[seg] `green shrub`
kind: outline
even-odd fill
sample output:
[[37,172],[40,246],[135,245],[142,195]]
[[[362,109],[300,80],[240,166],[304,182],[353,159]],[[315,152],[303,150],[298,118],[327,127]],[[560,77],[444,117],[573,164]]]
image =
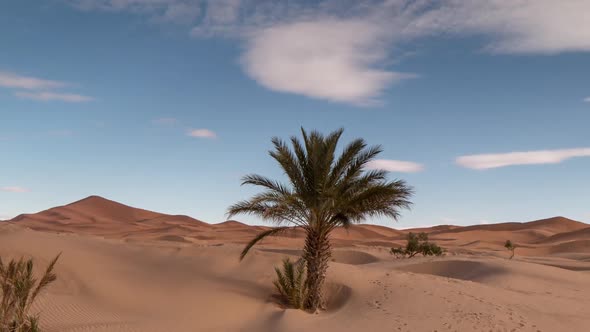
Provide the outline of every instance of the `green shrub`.
[[293,308],[298,309],[303,309],[308,295],[305,280],[306,276],[305,261],[300,259],[298,262],[291,262],[289,258],[285,258],[282,263],[282,269],[275,267],[277,278],[273,283],[284,301]]
[[400,248],[391,248],[390,253],[396,257],[397,258],[403,257],[406,256],[406,252],[404,248],[398,247]]
[[57,277],[53,272],[54,267],[60,255],[57,255],[50,263],[46,269],[41,279],[37,280],[33,275],[33,270],[34,264],[32,259],[25,260],[22,258],[17,261],[11,260],[6,266],[0,257],[0,293],[1,297],[0,306],[0,332],[39,332],[38,316],[28,314],[32,304],[42,291],[50,284],[55,281]]
[[444,250],[440,247],[434,243],[428,241],[428,235],[423,232],[417,234],[410,232],[407,237],[407,243],[405,248],[400,247],[396,248],[391,248],[390,253],[394,255],[397,258],[404,257],[411,258],[418,254],[422,254],[424,256],[441,256],[444,254]]
[[425,256],[442,256],[443,254],[443,249],[434,243],[431,242],[421,243],[421,248],[420,252]]

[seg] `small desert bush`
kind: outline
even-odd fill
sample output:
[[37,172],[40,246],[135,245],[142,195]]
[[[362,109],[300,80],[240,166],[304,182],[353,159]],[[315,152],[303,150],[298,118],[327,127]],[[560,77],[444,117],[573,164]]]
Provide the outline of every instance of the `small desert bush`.
[[509,250],[511,251],[511,255],[509,259],[512,259],[514,257],[515,253],[515,245],[510,241],[512,240],[507,240],[505,243],[504,247]]
[[40,293],[50,284],[55,281],[57,277],[53,271],[56,263],[60,255],[57,255],[50,263],[46,269],[44,274],[39,280],[34,277],[33,272],[34,263],[32,259],[26,260],[22,258],[17,261],[12,259],[7,265],[0,259],[0,332],[35,332],[39,331],[38,317],[29,314],[31,306]]
[[297,309],[303,309],[308,295],[305,279],[306,277],[305,260],[300,260],[296,262],[292,262],[289,258],[285,258],[282,263],[282,269],[275,267],[277,278],[273,283],[283,300],[291,307]]
[[407,237],[407,243],[405,247],[391,248],[390,253],[397,257],[406,257],[411,258],[418,254],[422,254],[424,256],[441,256],[444,254],[444,250],[440,247],[434,243],[428,241],[428,235],[423,232],[417,234],[410,232]]

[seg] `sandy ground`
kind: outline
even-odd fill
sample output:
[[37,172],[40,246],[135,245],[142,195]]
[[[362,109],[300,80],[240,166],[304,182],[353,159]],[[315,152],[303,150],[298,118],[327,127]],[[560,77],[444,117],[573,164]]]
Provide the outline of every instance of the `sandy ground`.
[[[347,232],[340,229],[334,237],[335,253],[328,274],[327,296],[329,311],[316,315],[282,308],[273,296],[274,266],[278,265],[283,257],[296,254],[301,239],[296,235],[266,241],[240,263],[238,257],[244,241],[261,229],[233,222],[220,225],[208,225],[183,216],[168,216],[131,208],[95,198],[89,201],[21,217],[10,223],[0,223],[0,257],[33,256],[42,267],[58,252],[63,253],[57,267],[58,279],[33,309],[40,314],[44,331],[437,331],[590,331],[590,239],[588,225],[562,218],[555,218],[532,223],[479,226],[463,229],[448,227],[430,229],[431,237],[448,249],[450,254],[441,258],[394,259],[387,251],[389,244],[403,243],[404,232],[378,226],[362,226]],[[515,259],[509,260],[501,245],[508,237],[519,245]]]

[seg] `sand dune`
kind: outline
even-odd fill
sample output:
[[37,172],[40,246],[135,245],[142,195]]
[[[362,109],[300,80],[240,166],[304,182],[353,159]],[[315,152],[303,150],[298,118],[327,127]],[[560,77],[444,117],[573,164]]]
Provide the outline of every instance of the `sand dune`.
[[331,310],[318,316],[283,308],[273,299],[272,266],[277,265],[285,254],[298,254],[281,251],[256,250],[240,264],[237,258],[241,247],[233,244],[206,247],[169,245],[137,244],[82,235],[43,233],[5,224],[0,229],[0,255],[5,256],[32,255],[41,263],[46,263],[58,251],[64,252],[57,270],[60,277],[34,309],[41,312],[42,325],[49,331],[355,331],[363,330],[382,331],[585,331],[590,323],[590,279],[583,273],[528,262],[487,257],[450,257],[438,259],[395,260],[378,249],[344,249],[335,251],[335,260],[329,270],[328,298]]
[[540,230],[555,233],[564,232],[587,228],[588,224],[568,219],[564,217],[554,217],[545,219],[522,223],[512,222],[493,224],[489,224],[475,225],[463,227],[454,226],[450,229],[436,230],[436,233],[444,232],[445,233],[453,233],[469,231],[479,231],[483,230],[492,231],[510,231],[533,230]]
[[[337,229],[331,238],[335,248],[328,276],[326,295],[330,310],[317,316],[285,308],[276,301],[271,282],[274,278],[273,266],[277,266],[284,256],[297,257],[301,254],[302,235],[300,230],[265,240],[240,263],[238,257],[244,243],[266,226],[248,226],[235,220],[211,225],[186,216],[172,216],[134,208],[98,197],[91,197],[68,205],[18,217],[7,223],[0,224],[0,256],[5,257],[33,256],[42,266],[59,252],[64,252],[57,268],[59,278],[33,309],[41,314],[41,322],[46,331],[288,331],[587,331],[590,324],[590,237],[588,225],[560,217],[527,223],[516,223],[462,227],[448,226],[425,229],[433,239],[450,251],[446,257],[395,260],[387,251],[392,244],[401,244],[409,230],[401,231],[374,225],[356,225],[347,230]],[[515,260],[508,260],[503,244],[508,237],[518,244]]]
[[569,241],[580,240],[590,239],[590,227],[585,228],[572,231],[560,233],[551,236],[547,238],[543,239],[542,243],[553,243]]
[[[79,201],[63,206],[50,209],[34,214],[21,215],[9,221],[34,230],[62,233],[86,234],[135,242],[159,240],[198,244],[208,244],[212,239],[221,243],[245,243],[259,232],[269,228],[265,226],[252,226],[233,220],[215,224],[209,224],[187,216],[166,214],[135,208],[96,196],[91,196]],[[336,229],[331,236],[334,247],[364,246],[369,247],[391,247],[403,244],[407,233],[423,231],[429,233],[431,238],[451,250],[460,253],[487,252],[504,252],[503,244],[509,238],[518,245],[520,254],[529,256],[555,254],[561,254],[571,249],[586,252],[586,241],[590,239],[590,225],[562,217],[556,217],[525,223],[507,223],[487,225],[477,225],[464,227],[447,225],[416,229],[399,230],[377,225],[355,225],[347,229]],[[273,246],[296,246],[301,243],[304,235],[303,230],[295,229],[275,238],[263,242]],[[561,243],[566,240],[579,242],[569,244]]]

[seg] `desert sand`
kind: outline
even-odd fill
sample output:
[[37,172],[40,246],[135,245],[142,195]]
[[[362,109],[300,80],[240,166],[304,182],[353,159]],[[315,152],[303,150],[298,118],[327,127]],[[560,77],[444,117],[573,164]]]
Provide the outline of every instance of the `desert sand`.
[[[328,274],[327,298],[329,310],[317,315],[284,308],[277,302],[272,284],[274,277],[273,267],[278,265],[283,257],[297,255],[303,240],[299,231],[262,241],[242,263],[237,260],[244,243],[265,227],[247,225],[234,221],[217,224],[210,224],[185,216],[174,216],[133,208],[95,196],[80,201],[34,214],[22,215],[0,225],[0,257],[33,256],[42,267],[59,252],[63,253],[57,266],[58,279],[32,309],[39,313],[44,331],[380,331],[590,331],[590,225],[560,217],[531,222],[468,226],[440,226],[418,230],[428,232],[431,239],[448,250],[448,255],[440,258],[395,259],[388,253],[389,247],[402,245],[408,230],[397,230],[377,225],[358,225],[348,230],[338,229],[333,235],[334,255]],[[509,238],[518,246],[514,260],[508,260],[509,253],[502,245]]]

